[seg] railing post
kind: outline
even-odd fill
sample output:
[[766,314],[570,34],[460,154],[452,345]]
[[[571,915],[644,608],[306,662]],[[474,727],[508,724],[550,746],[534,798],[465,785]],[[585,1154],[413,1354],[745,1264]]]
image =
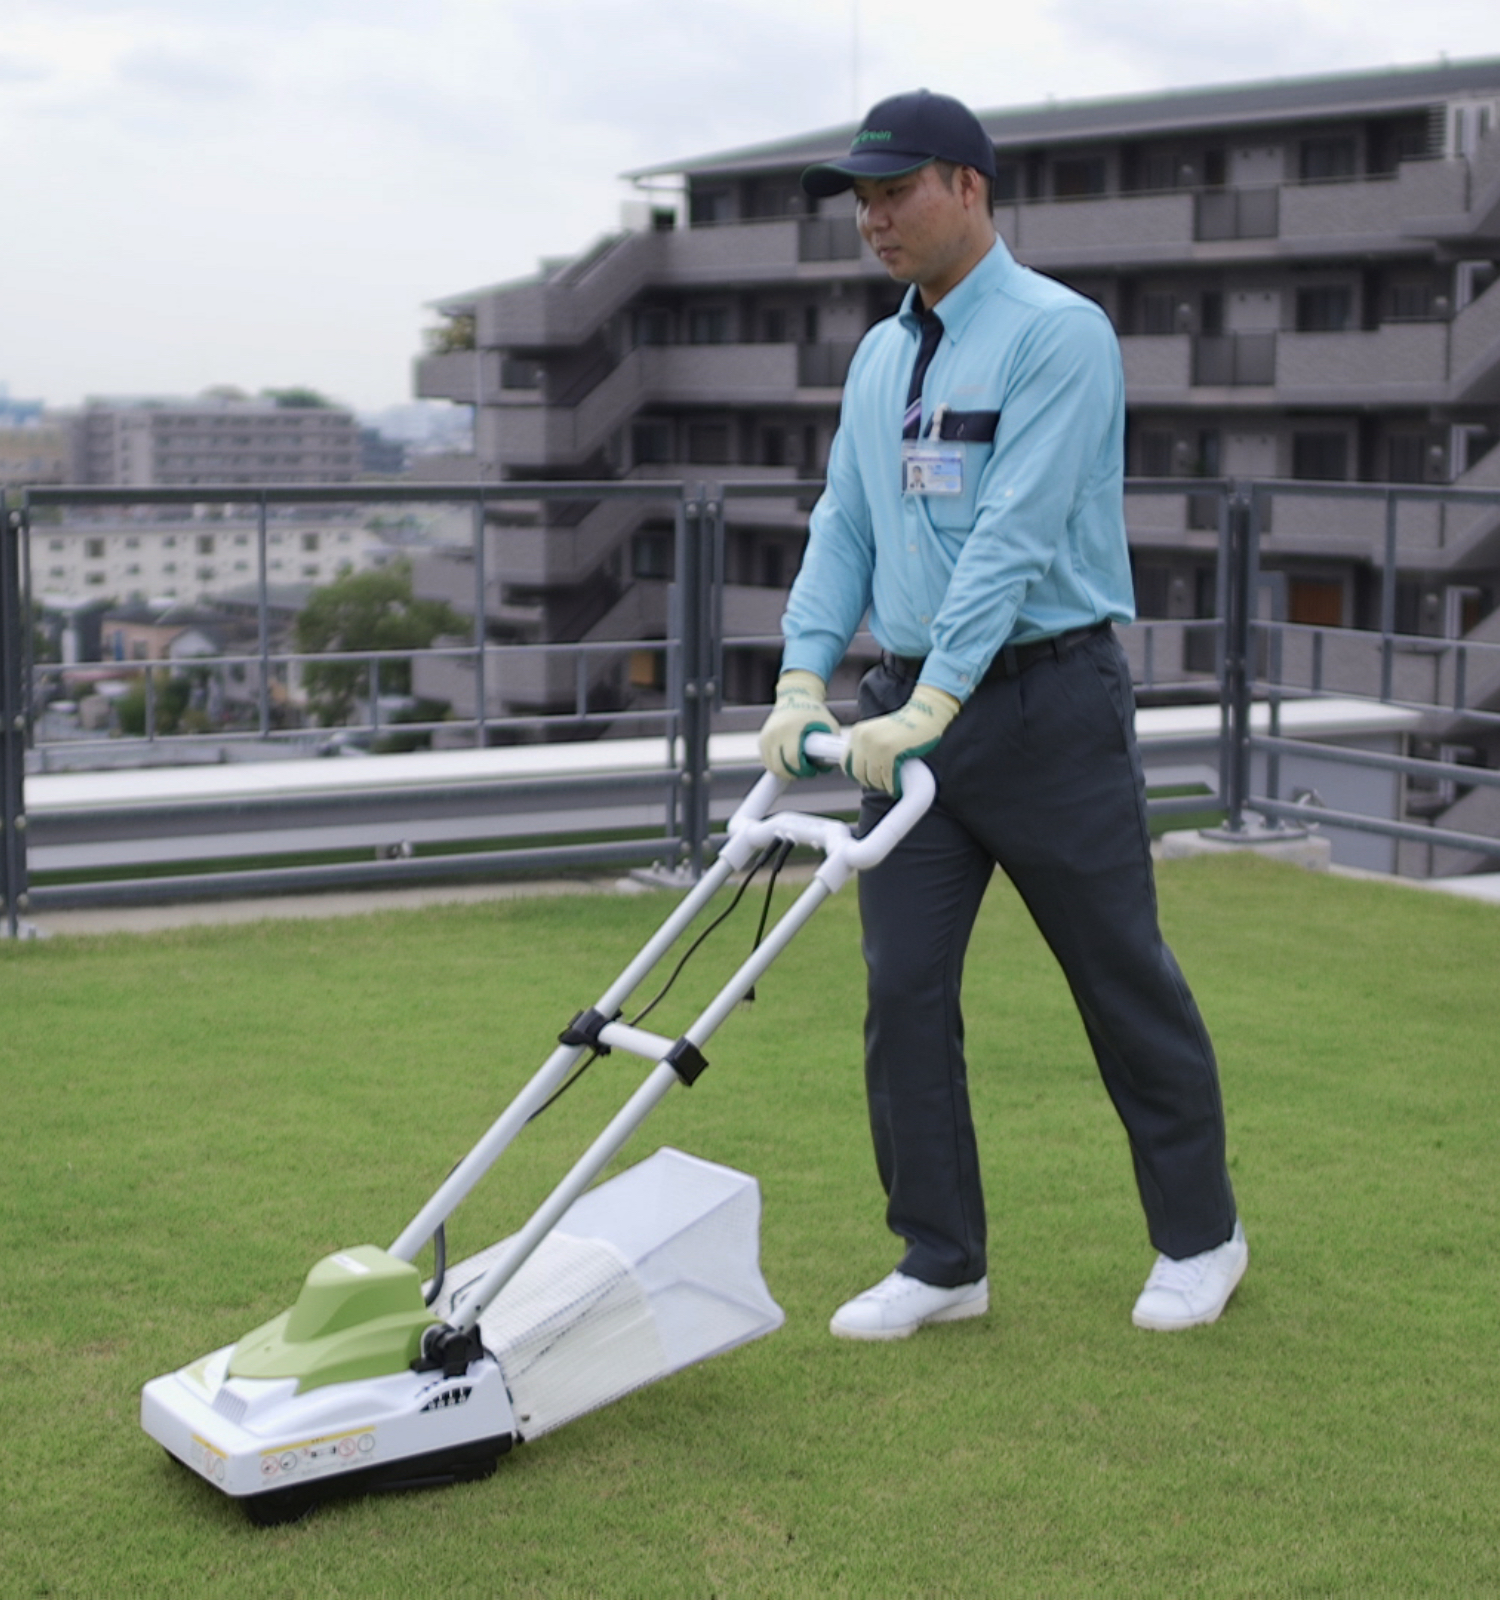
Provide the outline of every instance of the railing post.
[[0,844],[0,896],[5,918],[4,930],[12,939],[21,936],[21,913],[27,908],[28,892],[24,798],[24,769],[27,723],[26,642],[31,623],[27,598],[22,591],[20,552],[26,529],[24,513],[7,510],[0,492],[0,823],[4,823]]
[[486,650],[487,630],[485,592],[486,588],[485,553],[485,501],[482,489],[477,496],[473,514],[474,570],[475,574],[474,597],[474,637],[475,743],[479,749],[485,748],[487,741],[486,716]]
[[688,872],[694,880],[701,876],[709,826],[709,776],[708,737],[715,686],[713,678],[711,509],[707,486],[699,483],[680,507],[677,525],[676,585],[679,597],[680,635],[680,685],[679,720],[682,741],[681,782],[683,790],[682,833]]
[[1387,488],[1385,495],[1385,530],[1381,601],[1381,702],[1392,700],[1394,639],[1396,620],[1396,601],[1397,579],[1396,560],[1398,503],[1395,491]]
[[259,668],[258,709],[259,734],[262,739],[268,739],[271,730],[270,635],[268,586],[268,514],[266,493],[262,489],[257,505],[257,599]]
[[1253,670],[1250,656],[1255,588],[1255,537],[1258,531],[1254,487],[1238,480],[1232,484],[1224,503],[1219,555],[1223,656],[1221,687],[1221,789],[1226,809],[1225,831],[1236,835],[1244,832],[1244,805],[1250,786],[1250,722]]

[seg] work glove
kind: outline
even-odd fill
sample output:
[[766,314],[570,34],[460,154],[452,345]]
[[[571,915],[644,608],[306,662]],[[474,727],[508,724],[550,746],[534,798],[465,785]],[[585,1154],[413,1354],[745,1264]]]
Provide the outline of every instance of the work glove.
[[805,755],[803,747],[806,736],[812,732],[838,733],[838,723],[825,703],[826,687],[824,681],[809,671],[789,668],[777,680],[775,704],[759,733],[759,745],[762,762],[768,771],[783,779],[808,778],[815,775],[819,768]]
[[919,682],[907,703],[895,712],[856,723],[850,731],[846,772],[862,785],[901,797],[900,769],[906,760],[928,754],[936,745],[962,705],[954,696],[932,685]]

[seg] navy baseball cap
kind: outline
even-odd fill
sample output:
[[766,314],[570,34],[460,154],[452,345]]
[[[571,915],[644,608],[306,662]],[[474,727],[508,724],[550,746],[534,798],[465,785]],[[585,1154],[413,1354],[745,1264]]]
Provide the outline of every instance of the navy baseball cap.
[[822,199],[850,189],[856,179],[897,177],[939,159],[971,167],[993,180],[996,171],[993,145],[974,114],[957,99],[923,90],[887,98],[871,109],[853,140],[846,158],[810,166],[800,177],[805,192]]

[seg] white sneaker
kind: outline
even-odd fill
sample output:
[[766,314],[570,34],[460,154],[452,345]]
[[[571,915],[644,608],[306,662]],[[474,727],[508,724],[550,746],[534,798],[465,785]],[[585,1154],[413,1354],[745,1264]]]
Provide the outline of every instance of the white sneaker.
[[830,1329],[835,1336],[863,1340],[892,1340],[907,1337],[925,1324],[960,1320],[986,1314],[989,1305],[987,1277],[975,1283],[949,1288],[933,1286],[897,1271],[839,1308],[831,1320]]
[[1181,1260],[1159,1255],[1133,1311],[1132,1320],[1137,1327],[1169,1332],[1214,1322],[1220,1315],[1248,1266],[1248,1248],[1242,1225],[1237,1221],[1231,1238],[1214,1249]]

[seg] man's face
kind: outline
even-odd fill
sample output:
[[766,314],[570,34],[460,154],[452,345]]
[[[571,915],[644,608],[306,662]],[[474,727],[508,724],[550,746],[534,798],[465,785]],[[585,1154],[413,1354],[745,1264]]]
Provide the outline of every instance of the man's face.
[[975,239],[973,206],[965,204],[966,185],[964,168],[955,172],[951,189],[931,162],[911,173],[886,179],[857,179],[854,184],[857,224],[863,238],[894,280],[918,285],[926,304],[933,304],[972,264]]

